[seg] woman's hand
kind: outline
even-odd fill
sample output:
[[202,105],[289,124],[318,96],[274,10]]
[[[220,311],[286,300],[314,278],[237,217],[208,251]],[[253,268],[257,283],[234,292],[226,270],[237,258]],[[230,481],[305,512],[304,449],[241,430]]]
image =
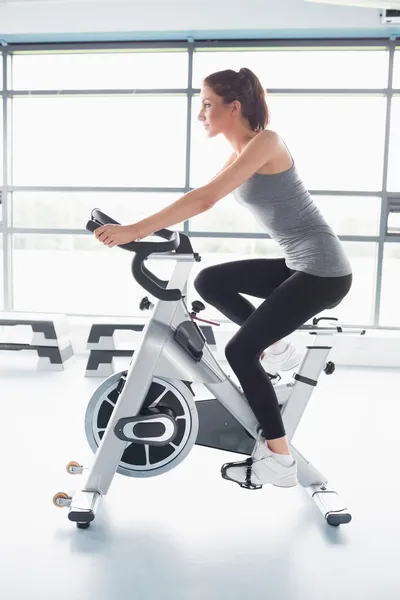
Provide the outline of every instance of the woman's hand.
[[111,248],[117,245],[123,245],[139,239],[139,232],[135,225],[124,226],[120,225],[108,224],[110,225],[105,225],[95,230],[95,235],[98,241]]

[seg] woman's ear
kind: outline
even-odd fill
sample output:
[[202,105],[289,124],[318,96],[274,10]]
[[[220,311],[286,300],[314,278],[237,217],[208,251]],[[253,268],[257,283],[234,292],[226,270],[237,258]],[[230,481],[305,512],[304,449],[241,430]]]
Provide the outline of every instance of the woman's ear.
[[234,100],[232,104],[232,112],[240,112],[241,107],[241,103],[237,100]]

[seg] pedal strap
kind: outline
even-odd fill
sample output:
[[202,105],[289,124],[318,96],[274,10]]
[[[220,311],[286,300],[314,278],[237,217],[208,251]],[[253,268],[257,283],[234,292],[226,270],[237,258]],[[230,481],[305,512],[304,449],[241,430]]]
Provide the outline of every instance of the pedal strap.
[[250,458],[246,460],[247,465],[246,472],[246,486],[250,488],[251,487],[253,486],[252,481],[251,483],[252,467],[253,462],[252,458]]
[[246,483],[244,484],[239,484],[242,488],[254,490],[261,489],[262,485],[253,484],[251,480],[252,470],[253,461],[252,456],[245,461],[247,466],[246,469]]

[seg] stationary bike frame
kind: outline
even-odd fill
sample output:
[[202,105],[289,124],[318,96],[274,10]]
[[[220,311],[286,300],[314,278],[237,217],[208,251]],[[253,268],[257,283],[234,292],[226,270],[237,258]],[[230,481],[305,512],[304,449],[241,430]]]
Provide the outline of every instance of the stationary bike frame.
[[[259,424],[242,391],[221,368],[204,339],[201,359],[197,360],[175,340],[175,333],[181,323],[193,320],[183,296],[175,300],[159,300],[155,303],[152,316],[145,327],[138,347],[135,351],[128,369],[125,382],[91,466],[86,475],[82,467],[80,471],[83,479],[81,489],[65,505],[70,507],[69,519],[80,524],[87,524],[93,520],[101,496],[106,495],[116,472],[127,443],[115,435],[115,425],[123,419],[139,415],[145,398],[154,377],[197,383],[202,383],[225,408],[243,427],[254,440],[258,438]],[[308,345],[298,370],[290,383],[276,383],[275,388],[287,436],[290,444],[322,370],[327,370],[327,358],[332,346],[333,334],[344,334],[343,329],[336,325],[319,326],[319,320],[314,320],[315,324],[301,327],[312,335],[312,344]],[[291,453],[298,463],[298,478],[300,483],[309,493],[329,524],[336,525],[349,522],[351,517],[345,505],[334,490],[328,489],[327,478],[291,444]],[[184,290],[192,267],[196,259],[193,253],[184,254],[170,253],[152,253],[151,257],[177,261],[166,289]],[[349,330],[345,333],[364,333],[358,330]]]

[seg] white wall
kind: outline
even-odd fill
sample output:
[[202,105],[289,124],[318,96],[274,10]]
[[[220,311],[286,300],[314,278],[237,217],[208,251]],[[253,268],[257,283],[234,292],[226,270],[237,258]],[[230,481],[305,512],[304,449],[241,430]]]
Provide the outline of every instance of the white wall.
[[376,35],[387,36],[392,32],[400,35],[400,27],[384,26],[381,22],[379,9],[321,5],[298,0],[121,0],[97,1],[93,0],[37,1],[26,1],[10,0],[4,3],[0,1],[0,37],[5,39],[12,35],[81,34],[81,39],[94,34],[115,33],[147,37],[154,35],[159,39],[192,35],[196,38],[215,37],[218,31],[223,38],[231,34],[255,37],[262,35],[266,37],[328,37],[339,34],[346,36]]

